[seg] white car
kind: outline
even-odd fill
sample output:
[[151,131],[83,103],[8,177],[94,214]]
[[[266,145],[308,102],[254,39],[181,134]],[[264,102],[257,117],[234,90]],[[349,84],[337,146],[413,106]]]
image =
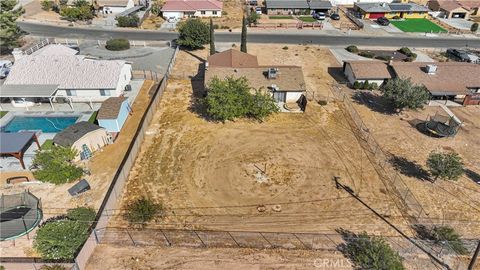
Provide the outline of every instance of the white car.
[[7,77],[13,64],[11,61],[7,60],[0,60],[0,79]]
[[323,12],[317,12],[319,13],[314,13],[313,16],[314,19],[319,20],[325,20],[326,18],[326,14]]

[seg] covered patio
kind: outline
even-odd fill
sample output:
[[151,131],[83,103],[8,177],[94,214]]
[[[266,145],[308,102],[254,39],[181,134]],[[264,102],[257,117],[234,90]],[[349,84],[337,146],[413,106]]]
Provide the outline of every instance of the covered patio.
[[38,149],[41,149],[41,147],[37,137],[35,133],[33,132],[6,133],[2,132],[0,135],[0,156],[12,156],[18,159],[23,169],[27,169],[26,168],[23,158],[26,151],[29,147],[34,141],[37,145]]

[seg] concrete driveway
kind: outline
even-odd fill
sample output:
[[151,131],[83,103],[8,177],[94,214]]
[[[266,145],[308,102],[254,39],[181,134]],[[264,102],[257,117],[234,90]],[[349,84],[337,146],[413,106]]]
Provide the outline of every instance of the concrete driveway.
[[470,30],[471,26],[474,22],[463,19],[444,19],[440,18],[438,19],[456,29],[465,30]]

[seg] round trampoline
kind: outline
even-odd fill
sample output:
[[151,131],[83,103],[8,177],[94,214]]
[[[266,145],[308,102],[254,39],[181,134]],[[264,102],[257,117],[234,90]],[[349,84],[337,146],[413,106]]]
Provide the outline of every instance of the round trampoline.
[[41,208],[41,204],[40,200],[28,191],[16,194],[6,195],[2,195],[0,201],[0,241],[11,240],[27,234],[35,228],[40,223],[43,214]]

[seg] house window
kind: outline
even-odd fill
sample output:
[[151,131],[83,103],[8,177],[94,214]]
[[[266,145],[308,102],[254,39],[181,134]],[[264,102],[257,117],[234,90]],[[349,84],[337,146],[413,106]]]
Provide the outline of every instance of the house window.
[[100,91],[100,95],[103,96],[110,96],[110,90],[106,90],[102,89]]
[[201,14],[204,15],[207,13],[205,11],[201,11]]
[[76,90],[66,90],[66,95],[69,96],[77,96]]
[[213,16],[214,15],[217,15],[217,11],[212,11]]

